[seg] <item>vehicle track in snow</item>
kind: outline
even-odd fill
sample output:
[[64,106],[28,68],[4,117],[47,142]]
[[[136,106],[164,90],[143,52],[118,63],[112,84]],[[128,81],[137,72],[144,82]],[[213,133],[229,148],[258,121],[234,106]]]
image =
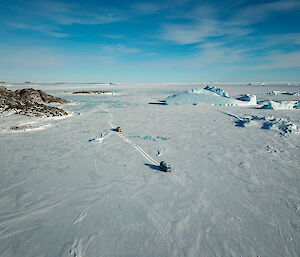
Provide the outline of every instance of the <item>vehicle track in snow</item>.
[[[129,139],[123,135],[117,132],[115,134],[119,136],[121,139],[129,144],[134,148],[150,162],[154,165],[159,166],[159,163],[155,160],[140,147],[133,142]],[[113,117],[111,113],[104,107],[100,105],[99,104],[99,109],[100,107],[103,111],[107,112],[110,117],[109,121],[107,122],[110,127],[113,128],[116,126],[113,123]]]
[[[122,140],[129,144],[134,148],[151,163],[156,166],[157,166],[161,165],[155,160],[140,147],[133,142],[122,134],[118,132],[115,132],[115,134],[119,136]],[[184,186],[186,183],[191,184],[192,184],[192,182],[185,174],[175,175],[176,170],[173,168],[172,167],[173,174],[172,178],[178,183]],[[113,123],[113,116],[106,108],[102,106],[97,106],[100,108],[104,111],[110,116],[109,121],[107,121],[108,125],[112,128],[116,127]]]
[[[138,151],[150,162],[154,165],[157,166],[161,165],[160,164],[147,154],[142,148],[138,146],[133,142],[127,138],[123,135],[117,132],[115,132],[118,136],[122,138],[122,139],[133,147]],[[191,180],[184,175],[182,174],[179,176],[174,174],[177,174],[173,172],[177,171],[173,168],[172,167],[173,174],[172,178],[178,183],[184,186],[187,183],[192,183]],[[109,123],[112,127],[116,127],[113,124]]]
[[119,133],[116,132],[116,134],[126,142],[136,149],[138,151],[150,162],[154,165],[159,166],[159,163],[156,161],[145,152],[142,148],[138,146],[133,142],[127,138],[123,135]]

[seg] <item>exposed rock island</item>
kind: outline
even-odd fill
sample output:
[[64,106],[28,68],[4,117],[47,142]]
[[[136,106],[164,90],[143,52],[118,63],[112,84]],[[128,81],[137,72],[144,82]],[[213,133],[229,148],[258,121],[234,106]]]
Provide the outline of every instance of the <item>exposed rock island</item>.
[[46,103],[56,103],[65,104],[70,102],[66,100],[58,97],[56,97],[48,94],[40,90],[32,89],[34,88],[19,89],[14,91],[10,90],[3,86],[0,86],[0,116],[7,112],[13,111],[18,114],[33,117],[48,117],[61,116],[68,115],[68,113],[62,109],[55,107],[44,104]]
[[114,92],[108,91],[97,90],[95,91],[76,91],[71,94],[114,94]]

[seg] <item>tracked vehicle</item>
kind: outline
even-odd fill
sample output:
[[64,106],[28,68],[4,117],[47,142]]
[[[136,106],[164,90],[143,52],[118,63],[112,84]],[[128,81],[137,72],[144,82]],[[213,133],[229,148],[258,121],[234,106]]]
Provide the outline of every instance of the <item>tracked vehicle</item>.
[[172,168],[171,170],[171,166],[164,161],[162,161],[161,163],[160,161],[160,166],[159,166],[162,171],[167,172],[171,172]]

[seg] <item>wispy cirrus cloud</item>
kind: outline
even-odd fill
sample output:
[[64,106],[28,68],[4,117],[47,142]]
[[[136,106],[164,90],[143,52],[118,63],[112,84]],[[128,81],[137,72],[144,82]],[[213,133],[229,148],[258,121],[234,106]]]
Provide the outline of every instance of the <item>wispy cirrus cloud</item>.
[[168,6],[164,4],[157,4],[150,2],[140,2],[132,5],[131,8],[136,11],[138,15],[146,15],[156,13],[166,8]]
[[[40,63],[47,63],[44,70],[63,65],[70,68],[71,74],[84,70],[88,72],[93,69],[98,76],[100,70],[115,72],[123,71],[123,67],[134,67],[134,71],[138,70],[146,71],[150,69],[159,73],[170,74],[170,78],[180,70],[196,76],[209,72],[214,75],[230,69],[240,71],[246,71],[258,69],[276,69],[292,67],[299,67],[299,56],[300,34],[295,21],[299,17],[300,4],[299,0],[275,0],[253,1],[243,0],[239,1],[229,0],[224,1],[202,0],[160,0],[97,1],[29,0],[25,1],[17,0],[0,2],[0,32],[6,45],[15,45],[20,51],[11,52],[2,59],[2,68],[5,67],[5,59],[13,71],[13,65],[25,70],[29,67],[38,68]],[[28,45],[32,42],[32,50],[36,46],[52,47],[51,51],[33,51],[23,48],[25,39]],[[26,67],[26,60],[30,59],[33,55],[31,64]],[[273,23],[280,22],[280,27],[272,27]],[[58,39],[69,37],[66,41]],[[279,20],[284,16],[287,20]],[[289,20],[289,13],[293,14]],[[24,50],[30,54],[25,55]],[[53,37],[50,41],[48,37]]]
[[161,11],[168,11],[170,16],[170,12],[174,11],[176,8],[184,6],[192,3],[196,1],[194,0],[161,0],[159,1],[142,1],[135,3],[130,6],[130,8],[134,11],[135,15],[139,16],[153,14],[158,13]]
[[124,35],[120,34],[104,34],[106,35],[102,35],[102,37],[110,39],[123,39],[126,37]]
[[172,69],[181,70],[196,70],[201,69],[201,71],[212,71],[217,72],[224,67],[230,67],[237,64],[243,63],[249,60],[249,56],[248,49],[241,47],[227,47],[222,43],[212,42],[207,43],[203,43],[195,48],[198,50],[193,54],[185,55],[187,56],[175,57],[161,58],[154,60],[150,58],[139,65],[146,69],[157,70],[174,70]]
[[265,63],[260,65],[250,67],[251,70],[263,70],[274,69],[291,68],[300,67],[300,51],[293,51],[295,52],[287,53],[278,52],[274,53],[271,53],[264,57]]
[[300,33],[285,33],[285,34],[267,35],[262,39],[265,41],[265,45],[269,46],[270,45],[281,45],[279,44],[288,45],[300,45]]
[[158,37],[165,40],[172,41],[176,43],[181,45],[198,43],[205,41],[210,38],[214,38],[222,36],[235,36],[237,37],[249,34],[252,30],[248,28],[240,29],[242,28],[232,26],[228,26],[220,21],[211,19],[206,19],[199,21],[188,24],[164,24],[162,28],[162,34]]
[[84,8],[84,5],[66,3],[51,1],[42,1],[37,3],[39,4],[32,6],[40,11],[37,14],[57,24],[62,25],[70,25],[75,24],[92,25],[103,24],[115,22],[123,20],[127,18],[124,14],[123,11],[110,9],[108,10],[104,8],[103,9],[87,7]]
[[112,23],[128,19],[128,15],[126,12],[119,10],[100,8],[99,7],[93,8],[91,6],[83,7],[83,5],[52,1],[28,1],[26,8],[21,6],[9,5],[5,6],[9,11],[15,14],[12,16],[8,16],[4,19],[2,16],[3,22],[9,28],[16,29],[37,31],[57,38],[70,36],[63,31],[68,26],[73,24],[88,25],[95,25]]
[[102,52],[106,54],[106,55],[110,55],[114,56],[115,55],[132,54],[136,54],[141,52],[142,50],[138,48],[128,47],[126,45],[122,44],[116,44],[114,45],[104,45],[100,46]]
[[67,37],[69,33],[64,33],[63,30],[68,28],[71,25],[77,24],[82,25],[98,25],[126,21],[141,16],[155,13],[167,7],[166,3],[160,3],[156,4],[149,2],[142,2],[130,5],[129,5],[127,9],[114,7],[108,7],[104,5],[97,5],[73,3],[61,2],[57,1],[41,0],[36,1],[28,0],[26,9],[21,6],[10,5],[4,6],[14,13],[14,17],[8,16],[5,20],[5,24],[14,29],[23,29],[37,31],[55,37]]
[[165,24],[162,29],[163,31],[162,35],[160,37],[161,39],[173,41],[173,42],[184,45],[185,44],[190,44],[200,42],[211,36],[216,35],[218,36],[219,34],[216,24],[216,22],[212,20],[208,20],[206,21],[201,23],[193,24]]
[[247,29],[227,23],[226,20],[220,18],[220,10],[214,6],[208,5],[200,5],[194,6],[192,10],[179,14],[174,18],[186,19],[188,22],[180,23],[166,23],[162,25],[161,33],[159,36],[160,39],[171,41],[180,45],[191,44],[202,42],[210,38],[215,38],[226,35],[237,36],[244,35],[250,33],[250,29],[248,27]]
[[[158,36],[159,39],[171,42],[184,48],[187,44],[190,50],[186,56],[177,57],[176,60],[161,59],[157,62],[149,62],[149,66],[169,68],[181,67],[184,69],[192,69],[203,68],[211,65],[218,67],[223,64],[228,64],[236,67],[237,63],[243,65],[237,68],[246,67],[250,67],[254,63],[265,63],[264,67],[292,67],[298,64],[297,58],[293,57],[293,54],[298,57],[297,52],[287,54],[285,53],[275,54],[271,50],[275,47],[286,47],[299,44],[300,40],[299,33],[295,33],[275,35],[270,34],[262,36],[255,33],[256,28],[255,24],[267,20],[269,16],[278,12],[288,12],[300,7],[300,2],[293,0],[286,1],[278,1],[271,3],[250,5],[236,4],[232,3],[229,8],[222,8],[213,4],[194,2],[188,10],[178,10],[173,14],[168,16],[170,22],[164,22],[161,26],[161,32]],[[282,57],[285,61],[281,64],[277,61]]]
[[41,32],[50,36],[58,38],[64,38],[69,36],[69,34],[61,32],[59,28],[55,26],[45,25],[33,25],[22,23],[15,23],[11,22],[13,23],[8,23],[10,27],[15,29],[30,30],[34,31]]
[[293,10],[298,9],[300,8],[300,3],[299,1],[291,0],[283,0],[279,1],[269,3],[259,4],[258,4],[237,10],[236,14],[227,22],[231,23],[233,25],[241,26],[245,26],[264,21],[265,20],[272,14],[278,12],[285,12]]
[[191,44],[204,41],[209,38],[213,37],[228,36],[234,38],[251,34],[254,31],[251,25],[263,21],[268,18],[268,16],[275,12],[286,12],[297,9],[300,9],[300,1],[290,0],[286,1],[280,1],[264,4],[258,4],[242,8],[237,8],[227,13],[223,10],[211,5],[203,5],[193,6],[193,9],[182,14],[177,15],[178,18],[184,18],[189,21],[183,24],[169,23],[162,24],[162,31],[159,38],[166,40],[172,41],[178,44],[184,45],[185,44]]

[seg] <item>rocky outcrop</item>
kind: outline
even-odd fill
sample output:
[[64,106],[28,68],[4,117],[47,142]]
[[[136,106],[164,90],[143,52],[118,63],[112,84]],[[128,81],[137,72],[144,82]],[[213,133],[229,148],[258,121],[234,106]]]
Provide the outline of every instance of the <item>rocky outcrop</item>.
[[14,111],[18,114],[23,115],[35,117],[46,117],[63,116],[68,114],[67,112],[59,108],[46,105],[45,103],[69,103],[69,101],[47,94],[40,90],[36,90],[32,88],[24,89],[13,91],[6,88],[0,85],[0,114],[10,111]]
[[36,90],[32,88],[24,89],[22,89],[14,91],[14,94],[24,100],[25,100],[38,103],[58,103],[65,104],[70,102],[66,100],[61,98],[50,95],[40,90]]
[[72,93],[74,94],[111,94],[113,93],[109,91],[105,91],[100,90],[96,91],[78,91]]

